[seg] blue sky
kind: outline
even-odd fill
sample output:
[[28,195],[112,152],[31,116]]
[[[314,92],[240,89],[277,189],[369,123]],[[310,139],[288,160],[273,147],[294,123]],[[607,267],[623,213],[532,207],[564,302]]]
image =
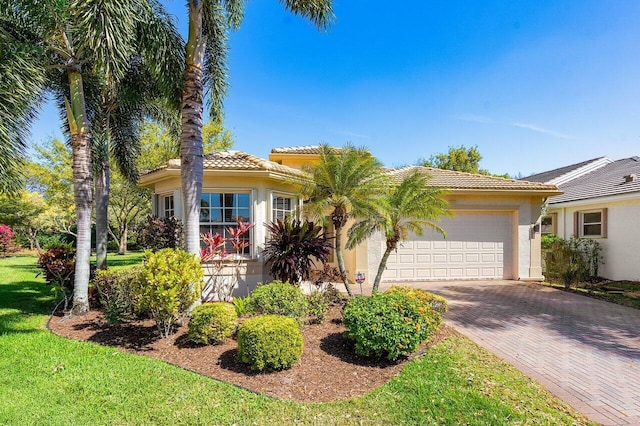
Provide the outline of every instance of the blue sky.
[[[235,148],[265,157],[272,147],[326,144],[340,146],[347,142],[366,146],[389,167],[410,164],[456,145],[477,146],[484,157],[481,166],[493,172],[526,175],[604,155],[617,159],[640,154],[640,1],[411,1],[394,8],[394,2],[374,0],[335,0],[336,20],[329,30],[320,32],[304,19],[286,13],[277,0],[249,0],[241,29],[231,34],[230,69],[230,89],[225,104],[225,124],[235,136]],[[47,108],[34,128],[33,140],[59,134],[56,113]],[[175,0],[165,3],[183,27],[187,16],[184,2]]]

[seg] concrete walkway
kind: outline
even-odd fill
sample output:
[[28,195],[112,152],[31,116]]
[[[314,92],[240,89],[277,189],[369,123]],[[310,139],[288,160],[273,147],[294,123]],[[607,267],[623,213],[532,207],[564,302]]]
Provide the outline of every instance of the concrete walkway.
[[509,281],[494,282],[416,283],[410,284],[446,296],[451,307],[444,321],[477,343],[515,366],[594,421],[606,425],[640,425],[640,311],[538,285]]

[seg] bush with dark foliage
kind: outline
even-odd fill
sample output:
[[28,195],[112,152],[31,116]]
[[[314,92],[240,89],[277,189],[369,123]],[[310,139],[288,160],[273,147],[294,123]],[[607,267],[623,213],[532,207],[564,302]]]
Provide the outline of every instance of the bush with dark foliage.
[[148,216],[145,223],[138,231],[138,244],[144,248],[155,252],[165,248],[171,248],[175,249],[182,247],[182,234],[183,226],[181,221],[175,217],[161,218],[152,216]]

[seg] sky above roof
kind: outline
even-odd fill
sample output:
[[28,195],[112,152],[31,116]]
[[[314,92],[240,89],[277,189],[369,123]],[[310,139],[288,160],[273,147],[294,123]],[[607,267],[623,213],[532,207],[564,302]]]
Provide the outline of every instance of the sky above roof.
[[[335,0],[336,20],[328,31],[318,31],[312,24],[285,11],[277,0],[248,1],[244,24],[230,36],[230,89],[225,102],[225,124],[235,136],[234,148],[266,158],[272,147],[326,144],[341,146],[347,142],[366,147],[388,167],[408,165],[457,145],[477,146],[483,157],[481,167],[493,172],[528,175],[601,156],[617,159],[640,155],[640,1],[599,1],[563,2],[542,0],[536,2],[486,1],[411,1],[394,8],[394,2],[375,0]],[[49,104],[32,130],[33,141],[60,134],[57,114]],[[187,12],[183,1],[164,1],[185,34]]]

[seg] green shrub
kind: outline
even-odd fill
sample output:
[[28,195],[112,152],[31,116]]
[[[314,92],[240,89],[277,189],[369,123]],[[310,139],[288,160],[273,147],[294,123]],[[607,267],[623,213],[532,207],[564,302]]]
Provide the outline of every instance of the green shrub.
[[143,264],[143,278],[144,282],[141,287],[140,306],[141,310],[148,310],[155,321],[162,336],[166,337],[170,334],[175,323],[193,304],[200,296],[203,278],[203,272],[199,261],[194,255],[178,249],[167,248],[154,253],[146,252]]
[[443,297],[426,291],[421,289],[399,286],[393,286],[384,293],[399,293],[408,297],[418,303],[429,307],[442,315],[448,311],[448,307],[447,300]]
[[307,305],[307,301],[304,295],[299,288],[287,283],[283,283],[278,280],[268,284],[258,286],[252,293],[250,297],[251,301],[250,305],[252,312],[259,314],[267,314],[288,316],[294,318],[300,322],[306,315]]
[[142,267],[138,266],[117,271],[103,270],[98,270],[92,283],[98,294],[99,300],[105,311],[105,317],[109,323],[116,323],[133,318],[144,313],[139,311],[141,288],[142,290],[143,272]]
[[202,344],[207,344],[217,342],[221,342],[232,336],[236,329],[238,317],[234,305],[226,302],[215,302],[202,304],[193,309],[188,326],[188,336],[191,341]]
[[239,297],[233,299],[233,303],[237,316],[240,317],[248,315],[252,313],[251,306],[251,301],[250,297]]
[[563,241],[563,239],[557,235],[555,234],[546,234],[541,236],[541,246],[543,250],[547,250],[551,248],[554,243],[558,241]]
[[290,368],[297,362],[303,352],[303,343],[302,334],[296,321],[292,318],[279,315],[263,315],[247,319],[238,326],[238,361],[249,365],[252,370],[278,370]]
[[180,220],[175,217],[159,218],[152,216],[148,216],[145,223],[138,229],[138,244],[144,248],[155,252],[165,248],[170,248],[177,249],[183,245],[182,236],[183,225]]
[[310,318],[310,322],[317,323],[321,323],[325,320],[329,307],[329,301],[324,292],[316,291],[307,296],[307,313]]
[[398,292],[393,292],[388,294],[376,293],[370,297],[359,297],[349,300],[343,310],[343,322],[346,328],[345,337],[354,341],[356,353],[365,356],[385,357],[390,360],[395,360],[399,357],[415,351],[420,344],[428,338],[431,331],[436,329],[442,319],[437,312],[427,308],[422,313],[417,303],[407,296]]

